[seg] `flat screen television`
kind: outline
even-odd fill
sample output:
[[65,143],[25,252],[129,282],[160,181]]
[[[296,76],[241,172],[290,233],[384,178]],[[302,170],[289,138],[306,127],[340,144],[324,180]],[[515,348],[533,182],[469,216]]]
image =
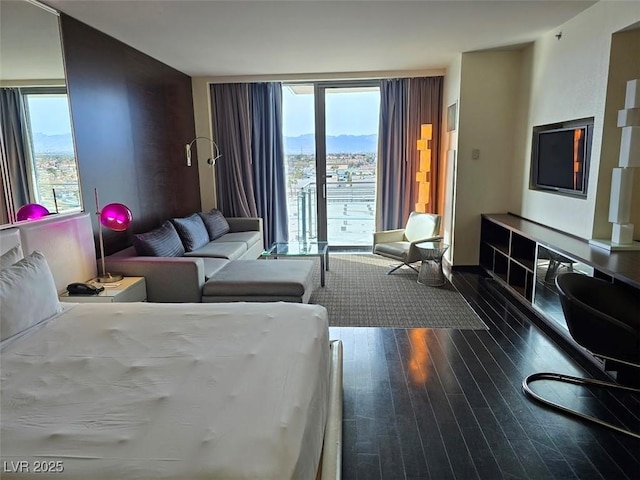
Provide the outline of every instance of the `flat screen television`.
[[591,125],[576,126],[550,129],[534,129],[532,156],[532,170],[531,183],[533,189],[548,190],[570,195],[586,197],[587,193],[587,186],[588,168],[591,138]]

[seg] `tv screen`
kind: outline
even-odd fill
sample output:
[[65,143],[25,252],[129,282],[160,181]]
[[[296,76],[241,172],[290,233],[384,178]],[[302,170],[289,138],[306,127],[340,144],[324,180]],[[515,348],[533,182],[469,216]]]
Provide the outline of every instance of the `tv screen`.
[[588,157],[587,153],[588,149],[588,130],[587,126],[576,127],[537,131],[534,136],[533,167],[532,183],[534,188],[551,190],[576,195],[586,196],[586,169]]

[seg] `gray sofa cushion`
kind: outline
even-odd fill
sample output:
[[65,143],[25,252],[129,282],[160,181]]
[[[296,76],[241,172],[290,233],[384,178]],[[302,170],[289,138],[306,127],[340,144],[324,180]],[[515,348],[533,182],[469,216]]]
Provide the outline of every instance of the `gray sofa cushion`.
[[226,266],[230,262],[228,259],[218,258],[211,258],[207,257],[202,259],[204,263],[204,268],[205,280],[212,278],[218,271]]
[[238,296],[288,296],[303,297],[306,289],[310,288],[314,263],[309,260],[240,260],[229,263],[206,282],[203,288],[202,296],[223,296],[227,297]]
[[180,237],[186,251],[187,252],[193,251],[205,245],[210,242],[209,234],[204,224],[202,218],[197,214],[195,213],[187,217],[171,219],[173,224]]
[[262,238],[262,232],[256,231],[248,231],[244,232],[234,232],[228,233],[224,235],[218,239],[214,241],[214,243],[223,242],[244,242],[248,248],[258,243]]
[[213,209],[209,212],[202,212],[198,213],[204,223],[209,235],[209,240],[214,240],[229,232],[230,228],[229,224],[220,211],[216,209]]
[[218,240],[209,243],[198,249],[191,252],[186,252],[184,255],[188,257],[197,257],[204,258],[208,257],[219,258],[223,258],[231,260],[239,259],[247,250],[247,245],[243,242],[225,242]]
[[184,255],[185,251],[181,240],[173,224],[169,221],[165,221],[162,226],[149,232],[133,235],[133,244],[138,255],[143,256],[172,257],[179,257]]

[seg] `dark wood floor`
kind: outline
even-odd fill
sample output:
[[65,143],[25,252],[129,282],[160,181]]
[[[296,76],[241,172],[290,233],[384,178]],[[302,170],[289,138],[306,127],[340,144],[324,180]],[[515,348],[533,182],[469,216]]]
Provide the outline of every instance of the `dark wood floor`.
[[[348,328],[331,327],[331,337],[343,339],[344,347],[343,479],[547,479],[640,479],[640,443],[629,437],[585,424],[544,408],[525,397],[521,390],[522,378],[535,371],[554,371],[577,375],[589,375],[525,317],[514,300],[491,280],[477,274],[456,272],[451,280],[489,327],[488,331],[433,329]],[[624,397],[615,399],[607,393],[591,393],[578,386],[551,385],[542,381],[536,384],[536,391],[560,402],[640,429],[640,404],[637,398]]]

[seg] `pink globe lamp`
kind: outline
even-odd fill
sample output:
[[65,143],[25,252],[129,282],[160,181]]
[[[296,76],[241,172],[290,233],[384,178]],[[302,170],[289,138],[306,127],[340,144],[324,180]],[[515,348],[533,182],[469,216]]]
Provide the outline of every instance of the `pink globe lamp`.
[[100,221],[102,225],[114,231],[121,232],[127,230],[131,223],[133,218],[130,209],[125,205],[121,203],[112,203],[103,207],[100,213]]
[[15,218],[19,221],[30,220],[38,219],[47,215],[50,213],[47,208],[39,204],[35,203],[29,203],[20,207]]
[[100,211],[99,206],[97,189],[94,189],[95,195],[97,213],[99,221],[99,236],[101,260],[101,274],[96,279],[97,282],[104,283],[111,283],[119,281],[123,279],[123,275],[106,272],[104,256],[103,226],[111,230],[118,232],[126,231],[130,225],[133,219],[132,213],[128,207],[121,203],[112,203],[105,205]]

